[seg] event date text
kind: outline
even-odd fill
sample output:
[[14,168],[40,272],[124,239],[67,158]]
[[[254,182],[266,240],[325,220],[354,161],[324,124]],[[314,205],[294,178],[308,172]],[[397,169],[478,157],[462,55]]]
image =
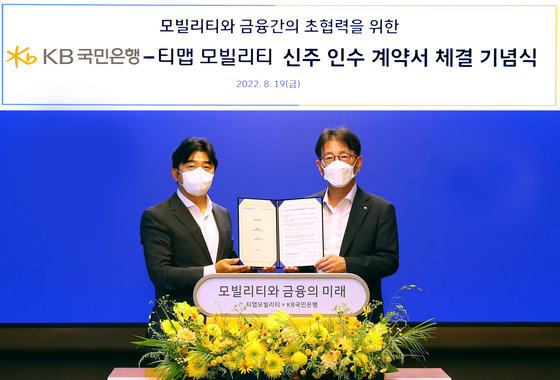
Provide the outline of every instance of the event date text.
[[293,79],[286,79],[284,80],[237,80],[236,88],[276,88],[295,89],[300,88],[301,85],[299,80]]

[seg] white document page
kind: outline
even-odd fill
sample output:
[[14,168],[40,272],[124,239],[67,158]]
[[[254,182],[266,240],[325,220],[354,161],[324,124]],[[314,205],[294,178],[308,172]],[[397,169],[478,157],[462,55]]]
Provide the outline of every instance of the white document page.
[[277,239],[276,208],[273,202],[269,200],[251,199],[243,199],[238,207],[239,213],[239,237],[240,259],[245,264],[254,267],[267,267],[276,265],[277,257]]
[[314,265],[319,258],[323,257],[323,231],[322,204],[316,198],[308,198],[304,199],[286,200],[281,203],[279,210],[280,262],[289,267],[296,266],[305,266]]

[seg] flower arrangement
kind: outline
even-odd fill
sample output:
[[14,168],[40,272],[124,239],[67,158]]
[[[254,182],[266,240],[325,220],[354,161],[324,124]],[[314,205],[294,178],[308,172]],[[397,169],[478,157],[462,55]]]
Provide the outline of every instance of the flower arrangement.
[[[206,321],[197,308],[184,302],[174,303],[163,300],[161,305],[166,315],[165,319],[149,326],[156,339],[143,338],[135,344],[153,347],[153,351],[143,356],[141,360],[152,359],[161,371],[159,378],[167,380],[191,378],[200,379],[228,378],[232,380],[244,375],[274,379],[313,379],[326,378],[351,379],[372,378],[397,370],[392,363],[396,360],[403,362],[405,357],[424,358],[426,352],[419,341],[428,339],[435,330],[435,324],[431,320],[412,326],[408,324],[407,312],[401,304],[395,301],[403,298],[396,294],[387,313],[376,323],[371,322],[372,311],[380,305],[376,303],[365,306],[360,319],[346,315],[344,309],[338,308],[334,317],[324,317],[316,312],[311,318],[299,319],[290,317],[286,312],[278,311],[262,318],[245,316],[240,310],[238,317],[225,317],[215,314],[213,320]],[[400,289],[413,289],[414,284]]]

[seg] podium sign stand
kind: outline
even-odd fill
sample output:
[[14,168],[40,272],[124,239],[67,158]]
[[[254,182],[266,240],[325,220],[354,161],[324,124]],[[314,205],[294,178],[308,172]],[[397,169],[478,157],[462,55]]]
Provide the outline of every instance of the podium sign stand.
[[[397,372],[385,374],[385,380],[452,380],[441,368],[402,368]],[[149,368],[115,368],[109,376],[107,380],[156,380],[159,374],[159,371]]]
[[254,315],[265,316],[273,312],[282,310],[293,316],[308,317],[317,312],[326,316],[337,314],[336,308],[350,309],[344,314],[355,316],[361,314],[364,306],[368,304],[370,295],[368,285],[357,275],[346,273],[337,274],[317,273],[248,273],[246,274],[215,274],[203,277],[196,285],[194,291],[194,299],[195,303],[205,315],[210,316],[216,313],[227,316],[233,315],[237,316],[242,308],[245,315]]
[[[264,317],[278,311],[288,312],[295,324],[298,319],[306,323],[313,319],[313,313],[321,313],[324,317],[337,316],[339,311],[343,313],[346,321],[363,313],[363,308],[369,303],[370,293],[366,283],[357,275],[344,273],[336,274],[316,273],[243,273],[241,274],[216,274],[205,276],[196,284],[193,295],[195,303],[202,313],[209,317],[219,314],[226,320],[230,317],[239,317],[239,314]],[[385,380],[452,380],[440,369],[408,369],[383,375]],[[107,380],[140,380],[157,379],[160,374],[159,370],[147,368],[115,368]],[[212,318],[206,318],[206,323],[211,323]],[[376,378],[381,374],[376,373]]]

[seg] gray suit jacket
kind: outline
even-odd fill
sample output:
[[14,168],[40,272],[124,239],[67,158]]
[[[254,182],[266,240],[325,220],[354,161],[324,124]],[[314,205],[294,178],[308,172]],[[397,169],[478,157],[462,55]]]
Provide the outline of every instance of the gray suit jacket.
[[[203,276],[203,267],[212,264],[212,260],[200,228],[186,207],[175,192],[170,198],[144,211],[140,226],[141,242],[144,248],[144,255],[149,276],[155,288],[156,301],[165,295],[169,295],[171,300],[185,301],[194,306],[193,294],[194,286]],[[219,232],[219,239],[217,257],[217,261],[227,258],[233,258],[237,257],[233,247],[231,218],[228,210],[213,202],[213,212]]]
[[[399,251],[397,225],[395,209],[393,205],[379,196],[367,193],[358,187],[351,209],[346,229],[343,238],[340,254],[346,261],[347,272],[360,276],[369,286],[371,300],[377,300],[382,301],[381,279],[395,273],[399,265]],[[313,195],[313,197],[324,197],[326,190]],[[383,312],[381,308],[377,313]]]

